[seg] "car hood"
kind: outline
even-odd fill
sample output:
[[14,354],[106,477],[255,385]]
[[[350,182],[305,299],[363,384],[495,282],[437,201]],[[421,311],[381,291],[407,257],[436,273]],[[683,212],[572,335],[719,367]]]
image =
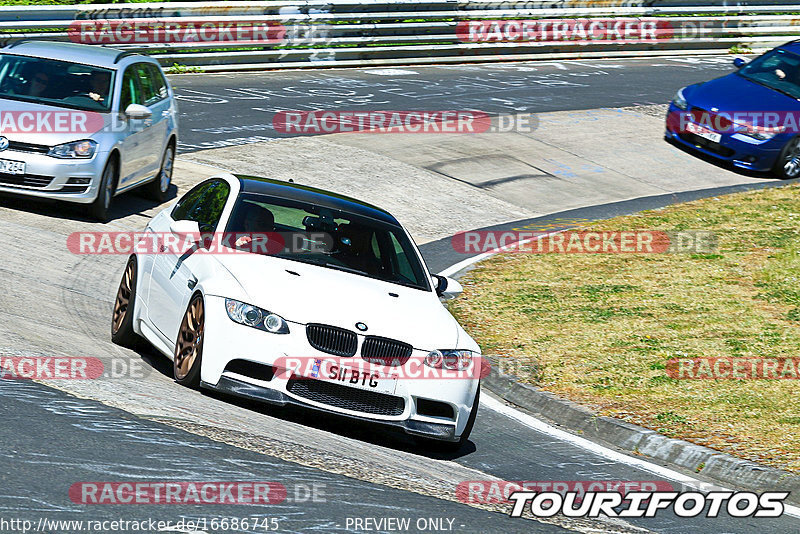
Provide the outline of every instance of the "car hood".
[[[90,138],[94,134],[111,125],[112,117],[111,113],[100,113],[92,111],[86,111],[0,98],[0,109],[2,109],[2,135],[13,141],[52,146],[68,142]],[[25,112],[33,114],[33,118],[24,118],[20,115]],[[66,122],[59,126],[56,122],[57,118]],[[5,114],[10,114],[10,118],[6,118]]]
[[220,261],[237,280],[249,298],[248,303],[279,314],[288,321],[298,323],[322,323],[356,331],[355,324],[362,321],[369,329],[363,334],[386,337],[403,341],[423,350],[458,348],[460,327],[456,321],[432,293],[332,269],[274,257],[250,254],[220,256]]
[[713,108],[717,108],[719,112],[731,114],[737,113],[793,111],[800,111],[800,102],[793,98],[747,79],[737,73],[732,74],[703,83],[691,86],[684,91],[684,95],[690,106],[702,108],[709,111]]

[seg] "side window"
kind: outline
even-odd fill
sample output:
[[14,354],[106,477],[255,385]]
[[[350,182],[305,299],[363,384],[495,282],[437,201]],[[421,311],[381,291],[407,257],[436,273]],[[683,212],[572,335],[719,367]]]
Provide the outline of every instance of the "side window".
[[152,76],[152,72],[147,63],[138,63],[134,65],[135,72],[142,92],[143,105],[151,105],[159,100],[154,87],[154,80]]
[[184,220],[197,221],[202,232],[215,232],[230,192],[230,187],[226,182],[219,180],[212,181],[201,184],[190,191],[183,197],[173,210],[171,216],[173,220]]
[[150,64],[145,64],[150,74],[154,95],[154,99],[153,103],[164,99],[168,97],[167,83],[160,69],[156,65]]
[[395,236],[394,233],[390,233],[390,236],[397,260],[397,271],[408,280],[415,280],[415,274],[412,269],[406,254],[407,254],[400,243]]
[[137,81],[136,64],[127,68],[123,76],[120,104],[120,111],[124,111],[130,104],[145,104]]

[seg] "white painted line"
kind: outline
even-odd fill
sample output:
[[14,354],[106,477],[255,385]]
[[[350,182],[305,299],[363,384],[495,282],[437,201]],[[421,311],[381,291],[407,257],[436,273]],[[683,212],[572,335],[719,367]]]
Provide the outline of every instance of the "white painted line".
[[494,255],[508,250],[514,247],[523,245],[529,242],[540,239],[566,231],[568,228],[556,231],[542,234],[531,238],[518,241],[497,249],[468,258],[445,269],[438,274],[442,276],[448,277],[460,271],[473,264],[488,258]]
[[[504,404],[489,395],[481,397],[481,404],[492,410],[518,421],[528,427],[564,442],[570,443],[612,461],[628,465],[680,483],[702,491],[707,491],[712,488],[710,484],[666,467],[660,466],[645,460],[627,455],[611,449],[582,437],[569,433]],[[800,518],[800,507],[786,504],[784,508],[784,514]],[[719,491],[733,491],[724,487],[713,484],[713,489]]]

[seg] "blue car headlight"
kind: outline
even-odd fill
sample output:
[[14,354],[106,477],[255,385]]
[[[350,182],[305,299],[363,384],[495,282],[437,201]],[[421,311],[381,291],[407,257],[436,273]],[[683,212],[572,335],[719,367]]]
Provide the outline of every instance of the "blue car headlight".
[[280,316],[269,311],[232,299],[225,299],[225,305],[228,316],[233,321],[237,323],[265,331],[278,334],[289,334],[289,328],[287,322]]
[[744,135],[760,141],[767,141],[773,139],[777,135],[784,132],[786,129],[785,127],[767,128],[748,127],[738,132]]
[[675,96],[672,101],[675,106],[684,111],[688,109],[688,103],[684,96],[683,92],[685,88],[681,88],[683,89],[678,90]]

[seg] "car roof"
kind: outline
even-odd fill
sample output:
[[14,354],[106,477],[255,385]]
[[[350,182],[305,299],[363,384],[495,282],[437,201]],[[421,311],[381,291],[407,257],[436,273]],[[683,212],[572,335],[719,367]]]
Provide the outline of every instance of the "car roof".
[[118,60],[128,56],[137,56],[137,61],[154,61],[146,56],[109,47],[65,42],[43,41],[18,41],[3,48],[3,52],[12,54],[66,61],[113,69],[118,69],[121,65]]
[[781,48],[790,51],[794,53],[800,54],[800,40],[796,40],[791,42],[790,42],[780,46],[777,48]]
[[394,225],[400,226],[399,222],[385,210],[359,200],[332,192],[308,186],[265,178],[245,175],[234,175],[241,183],[240,192],[261,194],[273,197],[300,201],[321,207],[345,212],[370,218]]

